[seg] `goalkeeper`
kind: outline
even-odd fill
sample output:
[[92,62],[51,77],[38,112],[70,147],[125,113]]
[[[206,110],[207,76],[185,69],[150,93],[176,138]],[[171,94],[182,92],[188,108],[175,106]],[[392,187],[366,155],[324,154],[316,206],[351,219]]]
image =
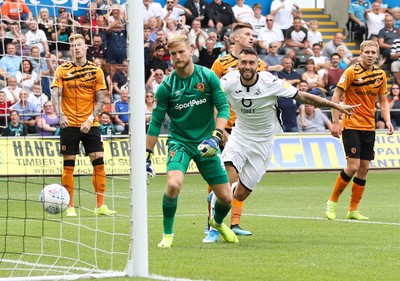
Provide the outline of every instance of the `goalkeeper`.
[[[222,222],[231,208],[232,195],[227,174],[223,164],[218,156],[219,150],[218,146],[222,136],[222,130],[226,126],[229,115],[229,108],[225,92],[221,89],[219,79],[212,70],[194,64],[192,60],[192,51],[186,35],[174,35],[168,39],[168,47],[175,70],[160,86],[156,93],[157,104],[153,112],[146,139],[147,163],[147,173],[154,174],[151,164],[151,157],[153,148],[157,141],[164,118],[166,113],[170,117],[168,141],[167,182],[162,202],[164,235],[157,247],[171,247],[173,240],[173,228],[178,199],[183,183],[185,174],[187,170],[191,159],[195,161],[202,176],[212,188],[217,198],[215,205],[215,215],[210,220],[210,225],[217,228],[227,243],[239,242],[233,231]],[[214,107],[219,111],[215,122],[214,116]]]

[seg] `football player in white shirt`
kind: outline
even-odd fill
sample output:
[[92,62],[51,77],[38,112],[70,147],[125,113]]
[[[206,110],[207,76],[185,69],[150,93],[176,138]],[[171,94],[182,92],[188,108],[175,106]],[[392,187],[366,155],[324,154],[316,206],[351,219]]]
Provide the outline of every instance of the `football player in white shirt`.
[[[231,107],[235,113],[237,118],[229,138],[221,155],[230,179],[239,177],[233,196],[240,201],[244,201],[255,188],[267,169],[273,153],[274,135],[283,132],[279,118],[279,110],[276,106],[278,97],[293,98],[307,104],[311,104],[317,107],[329,107],[337,109],[345,114],[352,115],[354,108],[358,106],[343,105],[335,103],[309,93],[300,91],[296,88],[266,71],[257,72],[258,62],[257,52],[250,48],[245,48],[239,53],[238,70],[231,71],[221,78],[221,85],[225,90]],[[213,195],[211,204],[212,207],[216,196]],[[204,239],[204,243],[217,242]],[[236,182],[230,182],[233,187]]]

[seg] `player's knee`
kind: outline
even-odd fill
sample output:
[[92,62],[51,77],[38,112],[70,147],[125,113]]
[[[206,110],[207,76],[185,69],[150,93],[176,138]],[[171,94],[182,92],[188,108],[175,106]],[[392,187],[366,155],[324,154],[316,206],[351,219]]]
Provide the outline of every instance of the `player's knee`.
[[92,161],[92,165],[95,166],[103,165],[104,163],[104,158],[102,157],[98,157],[100,158],[95,159]]

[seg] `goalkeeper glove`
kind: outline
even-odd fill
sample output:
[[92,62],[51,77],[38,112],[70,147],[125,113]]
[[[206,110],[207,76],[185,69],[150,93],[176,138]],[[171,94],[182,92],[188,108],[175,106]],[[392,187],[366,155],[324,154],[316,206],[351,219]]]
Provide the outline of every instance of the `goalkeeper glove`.
[[222,138],[222,130],[216,128],[213,132],[212,136],[208,139],[204,140],[203,142],[198,145],[198,149],[203,157],[208,158],[210,158],[217,154],[219,147],[219,143],[221,142]]
[[151,160],[153,153],[153,151],[149,149],[146,149],[146,167],[147,175],[154,177],[156,175],[154,170],[152,166]]

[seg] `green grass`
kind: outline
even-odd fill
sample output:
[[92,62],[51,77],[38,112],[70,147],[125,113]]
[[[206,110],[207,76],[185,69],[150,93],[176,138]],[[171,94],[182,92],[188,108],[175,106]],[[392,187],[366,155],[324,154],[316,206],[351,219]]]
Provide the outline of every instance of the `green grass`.
[[[400,280],[398,261],[400,249],[399,231],[400,227],[398,206],[400,201],[400,194],[398,190],[400,175],[399,171],[371,171],[360,207],[361,212],[372,219],[368,222],[355,222],[345,220],[350,196],[350,186],[345,190],[338,203],[338,218],[335,222],[324,219],[324,209],[326,201],[329,197],[337,172],[294,173],[270,173],[266,174],[246,203],[240,224],[254,233],[250,237],[239,237],[240,243],[233,245],[222,241],[212,244],[202,244],[203,232],[206,221],[206,185],[199,175],[187,175],[179,200],[174,232],[175,238],[172,249],[160,249],[156,246],[162,235],[162,221],[161,200],[165,185],[166,176],[156,176],[148,187],[149,271],[152,276],[159,276],[200,280],[380,280]],[[101,218],[97,226],[105,232],[113,228],[122,233],[129,232],[129,201],[126,197],[129,193],[127,181],[114,179],[115,187],[114,192],[119,196],[117,200],[117,210],[122,216],[113,222],[111,218]],[[31,222],[29,233],[33,236],[40,235],[43,231],[47,235],[60,235],[60,224],[64,227],[66,238],[73,240],[77,238],[74,224],[65,224],[72,219],[65,219],[63,225],[58,218],[52,221],[42,220],[43,214],[32,201],[29,206],[40,220]],[[81,203],[84,207],[81,214],[85,225],[96,228],[96,223],[89,211],[93,200],[90,187],[89,178],[82,178],[81,186],[88,186],[86,191],[81,193]],[[0,182],[0,238],[2,240],[4,213],[7,209],[13,217],[23,217],[21,202],[12,201],[19,209],[11,212],[12,206],[5,207],[4,194],[4,182]],[[128,236],[122,236],[117,239],[118,250],[128,252]],[[80,237],[88,244],[95,243],[90,229],[83,229]],[[115,269],[123,269],[126,262],[126,256],[119,255],[114,262]],[[28,198],[36,198],[42,184],[37,184],[28,193]],[[20,233],[27,230],[19,224],[13,224],[13,233]],[[76,248],[71,247],[72,243],[64,249],[65,255],[73,256]],[[110,235],[99,235],[98,240],[106,247]],[[47,247],[53,252],[59,244],[55,242]],[[132,278],[113,278],[112,280],[125,281]],[[36,251],[39,245],[32,245],[29,250]],[[4,251],[3,247],[4,243],[0,242],[0,253]],[[145,278],[134,278],[134,280],[150,280]],[[38,229],[43,221],[45,226]],[[0,269],[5,266],[0,262]],[[53,217],[46,215],[46,219]]]

